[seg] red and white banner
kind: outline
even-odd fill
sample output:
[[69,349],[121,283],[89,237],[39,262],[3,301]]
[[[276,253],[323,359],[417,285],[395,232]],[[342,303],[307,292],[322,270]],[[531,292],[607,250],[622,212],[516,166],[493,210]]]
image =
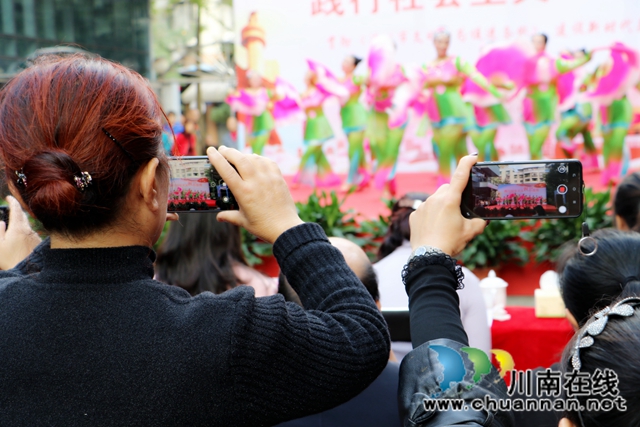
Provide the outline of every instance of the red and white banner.
[[[434,32],[445,30],[451,34],[450,53],[474,63],[482,48],[490,44],[529,39],[534,33],[543,32],[549,36],[547,51],[556,57],[561,51],[604,46],[617,40],[640,50],[640,1],[635,0],[287,0],[234,0],[235,19],[238,36],[235,53],[238,70],[255,69],[270,82],[280,77],[291,83],[300,91],[304,90],[304,78],[307,68],[307,58],[328,66],[337,76],[341,74],[340,66],[346,55],[366,56],[371,39],[378,34],[390,34],[397,46],[397,56],[404,64],[422,64],[436,58],[432,40]],[[409,123],[402,146],[398,168],[398,172],[435,171],[437,167],[432,152],[429,133],[426,137],[417,137],[418,122]],[[522,122],[522,99],[517,97],[506,105],[514,123],[500,128],[495,142],[503,160],[528,159],[527,139]],[[302,148],[303,122],[282,126],[277,129],[281,145],[268,145],[264,153],[277,160],[285,173],[295,173]],[[348,165],[346,139],[340,127],[339,106],[337,100],[324,105],[336,137],[326,144],[326,151],[336,172],[345,173]],[[586,67],[593,69],[606,58],[606,52],[598,52]],[[543,151],[547,157],[555,156],[555,140],[550,137]],[[640,147],[639,141],[632,137],[627,139],[630,147]],[[640,98],[636,92],[632,97],[632,104],[640,107]],[[365,62],[355,73],[366,74]]]

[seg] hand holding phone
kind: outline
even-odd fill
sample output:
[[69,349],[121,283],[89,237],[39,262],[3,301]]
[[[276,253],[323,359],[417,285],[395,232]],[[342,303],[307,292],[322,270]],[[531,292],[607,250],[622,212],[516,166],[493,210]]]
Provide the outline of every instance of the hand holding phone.
[[11,216],[10,227],[0,227],[0,270],[7,270],[12,268],[28,256],[41,241],[37,233],[32,230],[27,216],[16,199],[12,197],[7,197],[7,201],[10,205],[1,211],[7,212]]
[[218,214],[218,220],[226,221],[245,228],[250,232],[268,242],[273,243],[283,232],[295,226],[303,223],[298,214],[295,204],[278,166],[274,161],[254,154],[248,155],[231,148],[220,147],[220,149],[210,148],[207,151],[211,162],[236,196],[240,209],[239,211],[223,211]]
[[451,256],[455,256],[462,251],[470,240],[484,230],[486,222],[476,218],[472,219],[465,218],[460,212],[460,205],[461,197],[469,177],[469,172],[477,160],[477,156],[465,156],[461,160],[449,185],[442,186],[413,212],[410,217],[411,243],[413,251],[421,246],[431,246],[439,249]]
[[579,160],[552,160],[521,162],[492,162],[478,163],[472,168],[468,183],[462,195],[461,209],[466,218],[479,218],[492,220],[505,219],[533,219],[574,218],[581,215],[583,208],[583,191],[582,166]]

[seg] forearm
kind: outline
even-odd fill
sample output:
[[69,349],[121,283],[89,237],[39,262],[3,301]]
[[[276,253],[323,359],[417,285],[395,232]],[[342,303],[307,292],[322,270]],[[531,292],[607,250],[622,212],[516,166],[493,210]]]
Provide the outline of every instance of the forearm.
[[409,298],[410,320],[412,343],[415,348],[429,341],[441,338],[451,339],[468,346],[468,339],[461,322],[458,296],[456,290],[458,282],[449,269],[440,263],[431,265],[419,266],[409,272],[405,279],[406,287]]
[[[241,348],[252,348],[251,355],[238,354],[234,361],[237,392],[246,394],[247,386],[261,395],[262,404],[246,409],[257,422],[274,423],[328,409],[356,396],[375,379],[386,365],[390,349],[386,324],[370,295],[346,264],[341,254],[328,241],[321,228],[315,224],[303,224],[287,231],[274,243],[274,253],[284,273],[299,296],[305,308],[289,303],[285,304],[280,296],[252,299],[245,318],[239,328],[240,333],[236,341]],[[257,372],[254,365],[276,368]]]
[[459,59],[457,62],[458,69],[469,78],[477,85],[497,98],[501,97],[500,93],[495,86],[490,83],[487,78],[478,71],[475,66],[465,61]]
[[584,57],[580,58],[572,59],[566,59],[558,58],[556,61],[556,66],[559,73],[563,74],[573,70],[583,65],[588,62],[591,58],[591,54],[587,53]]

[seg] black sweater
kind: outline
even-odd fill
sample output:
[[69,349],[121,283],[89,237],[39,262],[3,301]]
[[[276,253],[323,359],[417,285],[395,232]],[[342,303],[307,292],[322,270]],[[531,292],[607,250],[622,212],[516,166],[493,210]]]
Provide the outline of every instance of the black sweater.
[[281,296],[254,298],[251,287],[240,287],[220,295],[205,293],[192,298],[187,292],[152,280],[154,252],[145,247],[52,250],[42,244],[28,259],[13,270],[0,273],[0,426],[102,425],[267,426],[330,408],[355,396],[380,374],[388,359],[389,343],[386,325],[368,292],[346,265],[340,253],[329,244],[320,226],[306,223],[284,233],[274,245],[274,253],[282,269],[307,309],[285,302]]

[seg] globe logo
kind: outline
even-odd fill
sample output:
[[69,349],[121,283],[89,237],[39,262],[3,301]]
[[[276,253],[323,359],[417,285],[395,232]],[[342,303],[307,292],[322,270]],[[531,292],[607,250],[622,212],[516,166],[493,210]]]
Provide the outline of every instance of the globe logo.
[[[459,352],[449,347],[438,345],[430,345],[429,349],[433,350],[437,355],[437,360],[440,368],[438,374],[437,379],[441,392],[433,396],[434,398],[446,393],[451,390],[454,392],[458,384],[463,383],[467,379],[466,389],[470,389],[475,384],[481,381],[483,377],[491,372],[492,365],[491,361],[485,352],[479,349],[468,347],[462,347]],[[497,362],[499,371],[502,377],[510,370],[514,368],[513,359],[509,353],[503,350],[492,350],[492,354]],[[468,358],[466,363],[464,358]]]

